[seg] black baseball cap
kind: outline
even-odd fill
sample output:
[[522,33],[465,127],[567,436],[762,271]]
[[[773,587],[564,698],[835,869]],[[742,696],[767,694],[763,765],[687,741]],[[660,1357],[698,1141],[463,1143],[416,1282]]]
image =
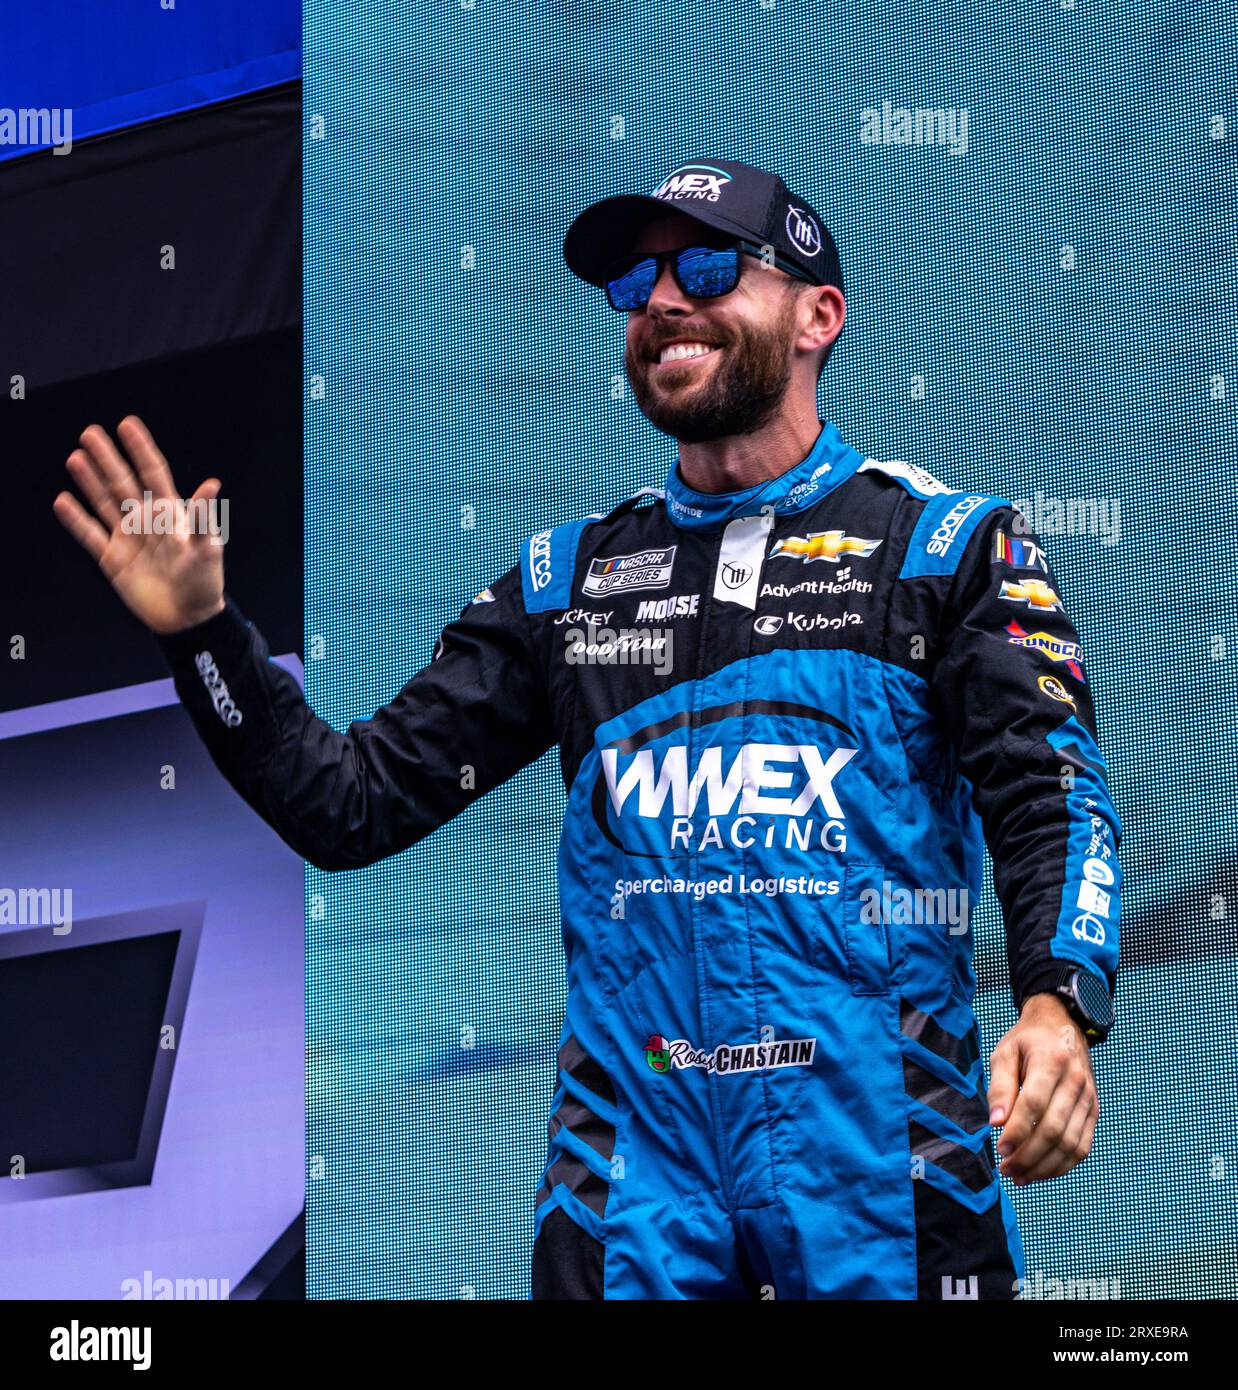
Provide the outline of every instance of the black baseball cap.
[[806,201],[793,195],[779,176],[746,164],[721,159],[683,162],[648,195],[616,195],[593,203],[576,217],[566,233],[563,250],[567,266],[584,281],[603,288],[609,271],[618,259],[628,254],[639,231],[648,223],[673,212],[685,214],[714,229],[773,249],[776,262],[789,264],[809,277],[813,283],[834,285],[845,294],[838,252],[833,237],[822,219]]

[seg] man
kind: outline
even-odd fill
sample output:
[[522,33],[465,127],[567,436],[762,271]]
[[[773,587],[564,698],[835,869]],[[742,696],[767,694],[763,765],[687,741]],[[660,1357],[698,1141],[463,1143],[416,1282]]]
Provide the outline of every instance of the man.
[[[1024,1266],[1013,1210],[997,1179],[989,1125],[1002,1126],[1002,1172],[1019,1184],[1058,1176],[1087,1156],[1098,1113],[1088,1047],[1107,1033],[1117,960],[1119,819],[1108,794],[1079,647],[1043,552],[1009,502],[947,488],[914,464],[866,459],[816,416],[816,381],[846,314],[837,250],[820,217],[774,175],[736,162],[681,165],[652,195],[602,200],[575,219],[564,245],[567,264],[627,316],[626,369],[642,411],[681,445],[664,491],[645,489],[608,513],[549,528],[444,631],[432,662],[387,706],[341,735],[316,718],[224,589],[219,550],[198,538],[121,536],[117,506],[142,486],[175,497],[168,466],[138,420],[120,426],[141,482],[97,425],[68,462],[100,520],[62,493],[55,509],[162,642],[182,697],[224,775],[300,854],[326,871],[364,866],[413,844],[558,742],[569,800],[559,860],[569,991],[534,1248],[533,1295],[547,1298],[779,1297],[1012,1298]],[[981,889],[982,828],[992,852],[1019,1019],[993,1051],[987,1097],[974,1012],[969,912]]]

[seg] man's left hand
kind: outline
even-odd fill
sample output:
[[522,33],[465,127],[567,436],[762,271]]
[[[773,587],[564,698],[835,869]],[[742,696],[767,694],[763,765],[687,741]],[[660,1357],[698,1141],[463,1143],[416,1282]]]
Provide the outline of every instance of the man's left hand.
[[990,1124],[1006,1126],[997,1147],[1001,1172],[1018,1186],[1066,1174],[1089,1154],[1100,1109],[1087,1040],[1061,1000],[1051,994],[1036,994],[1026,1000],[1019,1020],[1004,1036],[991,1054]]

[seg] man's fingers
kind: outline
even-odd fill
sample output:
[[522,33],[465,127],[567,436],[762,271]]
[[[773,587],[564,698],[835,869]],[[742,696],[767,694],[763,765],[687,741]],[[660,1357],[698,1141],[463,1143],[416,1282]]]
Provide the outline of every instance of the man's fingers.
[[77,540],[96,562],[100,561],[109,539],[109,533],[99,522],[88,515],[77,498],[67,492],[60,492],[53,502],[53,511],[67,531]]
[[135,415],[128,415],[117,426],[117,434],[134,465],[144,487],[150,490],[154,498],[176,498],[178,494],[166,458],[159,449],[144,422]]
[[1013,1179],[1016,1186],[1023,1186],[1035,1182],[1062,1176],[1075,1166],[1075,1162],[1061,1151],[1055,1148],[1031,1169]]
[[1035,1163],[1027,1167],[1016,1176],[1016,1186],[1064,1175],[1078,1165],[1088,1154],[1095,1125],[1096,1108],[1092,1103],[1095,1095],[1086,1087],[1067,1122],[1066,1129],[1059,1143]]
[[1020,1046],[1021,1069],[1023,1073],[1023,1082],[998,1144],[998,1152],[1004,1156],[1011,1154],[1027,1141],[1035,1124],[1048,1107],[1056,1077],[1043,1063],[1043,1054],[1028,1051],[1026,1043]]
[[1087,1155],[1088,1147],[1084,1142],[1084,1134],[1088,1120],[1093,1108],[1090,1088],[1085,1087],[1067,1122],[1066,1128],[1058,1147],[1072,1168]]
[[189,502],[209,502],[218,496],[222,488],[222,482],[217,478],[211,477],[202,482],[190,497]]
[[991,1125],[1001,1125],[1006,1121],[1011,1112],[1018,1094],[1020,1052],[1016,1046],[999,1045],[992,1054],[990,1060],[990,1071],[991,1077],[988,1095]]
[[103,472],[90,453],[84,449],[76,449],[66,459],[66,469],[93,509],[96,515],[110,532],[120,524],[121,514],[118,503],[107,483]]
[[1074,1162],[1080,1162],[1090,1151],[1098,1110],[1097,1096],[1093,1087],[1087,1086],[1076,1107],[1062,1141],[1062,1148],[1075,1156]]
[[1069,1071],[1053,1079],[1055,1083],[1049,1102],[1026,1140],[1005,1156],[1001,1170],[1004,1176],[1016,1179],[1026,1177],[1043,1160],[1065,1148],[1065,1138],[1072,1125],[1077,1107],[1085,1102],[1086,1077]]
[[1085,1120],[1080,1146],[1085,1157],[1090,1153],[1099,1115],[1099,1099],[1094,1097],[1094,1102]]
[[1047,1072],[1043,1065],[1038,1066],[1033,1059],[1028,1063],[1023,1084],[998,1144],[998,1152],[1004,1156],[1012,1155],[1031,1135],[1033,1127],[1043,1116],[1051,1099],[1054,1077]]
[[141,491],[134,473],[115,446],[110,436],[98,424],[91,424],[81,434],[80,443],[117,506],[128,498],[137,498]]

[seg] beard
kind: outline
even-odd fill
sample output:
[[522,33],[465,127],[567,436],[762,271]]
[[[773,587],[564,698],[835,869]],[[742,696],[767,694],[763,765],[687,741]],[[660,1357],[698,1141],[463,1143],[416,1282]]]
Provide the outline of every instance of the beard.
[[[659,430],[683,443],[699,443],[753,432],[763,426],[781,406],[791,379],[791,342],[795,297],[787,294],[782,310],[769,324],[738,323],[734,337],[723,344],[709,338],[701,339],[720,349],[712,367],[701,369],[691,366],[663,369],[635,353],[630,342],[625,349],[624,367],[640,410]],[[694,385],[679,386],[688,372],[702,370],[706,378]]]

